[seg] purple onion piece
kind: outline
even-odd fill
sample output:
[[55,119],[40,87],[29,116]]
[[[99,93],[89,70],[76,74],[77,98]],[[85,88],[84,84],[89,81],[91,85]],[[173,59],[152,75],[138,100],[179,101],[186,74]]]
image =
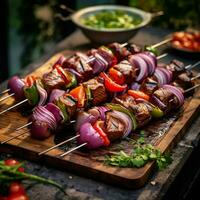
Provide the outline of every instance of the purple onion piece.
[[78,139],[78,143],[80,144],[87,143],[86,147],[89,149],[95,149],[100,147],[104,145],[104,143],[100,136],[92,126],[91,123],[85,122],[87,123],[82,124],[80,128],[80,131],[77,133],[81,135],[80,136]]
[[131,89],[134,90],[139,90],[141,86],[142,85],[136,82],[133,82],[131,85]]
[[49,101],[47,102],[52,103],[64,94],[66,92],[63,90],[57,89],[53,89],[50,95],[49,100]]
[[25,85],[25,84],[22,79],[21,79],[17,76],[13,76],[13,77],[9,79],[8,84],[8,88],[10,89],[10,93],[9,91],[10,95],[12,93],[16,94],[14,95],[15,99],[19,101],[24,99],[25,98],[23,89]]

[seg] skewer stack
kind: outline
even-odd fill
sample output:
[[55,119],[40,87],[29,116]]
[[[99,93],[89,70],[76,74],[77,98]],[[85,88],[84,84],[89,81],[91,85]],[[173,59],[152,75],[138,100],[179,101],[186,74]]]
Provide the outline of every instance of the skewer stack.
[[[45,84],[51,87],[44,87],[41,83],[41,79],[35,79],[31,77],[26,78],[25,82],[17,77],[9,82],[10,89],[2,92],[2,94],[12,91],[11,96],[3,97],[0,101],[3,101],[10,97],[14,96],[18,100],[23,100],[15,105],[5,110],[0,112],[2,114],[23,103],[28,102],[33,106],[39,105],[34,110],[32,121],[16,130],[17,131],[31,125],[31,132],[34,128],[38,133],[40,127],[44,128],[41,132],[47,133],[44,137],[36,136],[38,138],[43,139],[50,135],[49,131],[55,130],[57,126],[63,123],[70,123],[70,119],[74,120],[77,113],[84,108],[89,108],[88,105],[98,105],[106,101],[108,95],[110,100],[116,101],[116,99],[124,98],[125,94],[120,97],[112,98],[122,92],[126,92],[130,84],[134,87],[135,82],[140,86],[139,91],[129,90],[127,95],[132,98],[132,106],[137,104],[138,99],[146,100],[143,105],[147,111],[150,106],[151,108],[148,112],[154,108],[158,109],[160,113],[165,113],[172,108],[178,108],[182,105],[184,100],[182,91],[174,86],[169,86],[165,84],[171,84],[184,71],[198,65],[199,61],[193,65],[183,66],[179,63],[174,61],[170,64],[165,66],[165,68],[157,67],[157,61],[154,55],[147,53],[142,53],[131,46],[131,53],[125,45],[113,44],[109,47],[115,50],[115,55],[106,49],[101,49],[89,51],[87,59],[83,54],[67,59],[61,58],[55,63],[51,72],[43,76],[43,80],[52,81],[56,74],[61,81],[66,81],[64,85],[68,85],[66,89],[76,86],[69,81],[80,82],[79,86],[67,92],[60,91],[56,98],[50,96],[51,102],[44,106],[47,99],[48,94],[55,92],[55,88],[52,84]],[[99,141],[103,145],[109,144],[112,139],[108,138],[107,133],[105,136],[104,126],[102,120],[106,118],[105,113],[109,113],[108,110],[112,110],[123,116],[127,119],[128,117],[136,115],[130,108],[125,106],[127,102],[122,99],[122,110],[126,110],[130,115],[125,114],[117,109],[116,111],[111,105],[100,107],[92,112],[98,112],[105,117],[99,116],[96,120],[98,122],[92,122],[92,125],[87,127],[87,129],[95,129],[94,136],[96,133],[100,134]],[[79,133],[70,139],[52,147],[38,154],[41,155],[49,151],[74,139],[80,138],[79,141],[80,145],[73,149],[61,155],[62,157],[75,150],[84,146],[91,148],[90,140],[84,140],[82,136],[84,135],[86,131],[82,131],[79,125]],[[160,90],[168,94],[172,98],[166,100],[170,109],[166,110],[159,107],[158,102],[162,104],[162,98],[157,100],[155,104],[156,95],[156,91],[159,95]],[[21,94],[25,92],[24,87],[30,89],[32,86],[36,86],[40,99],[36,101],[30,101],[29,95],[33,98],[31,94],[27,95]],[[88,87],[91,91],[91,85],[101,87],[103,92],[97,90],[98,96],[90,98],[91,92],[86,94]],[[82,82],[87,78],[92,77],[88,74],[88,62],[94,67],[92,75],[100,74],[100,78],[94,78],[88,81]],[[82,68],[83,73],[82,79],[78,79],[80,72],[77,76],[77,70],[68,70],[74,68],[74,62],[78,58],[78,66]],[[117,138],[125,137],[129,134],[131,130],[136,130],[137,119],[134,124],[133,120],[131,126],[129,122],[129,131],[125,133],[120,133]],[[148,95],[144,93],[147,86],[152,83],[155,84],[155,89],[147,91]],[[12,84],[16,82],[20,83],[20,93]],[[62,110],[64,104],[60,104],[68,97],[67,108],[65,104],[65,111]],[[199,86],[195,86],[191,85],[191,88],[187,88],[186,92],[190,91]],[[0,142],[3,144],[17,137],[12,137],[7,140]],[[199,75],[196,77],[188,77],[192,81],[199,77]],[[101,71],[109,71],[107,74]],[[69,102],[75,104],[69,106]],[[119,101],[115,106],[119,107]],[[63,89],[63,85],[61,84],[62,87],[57,89]],[[60,86],[57,82],[55,86]],[[28,98],[23,99],[24,95]],[[161,45],[166,42],[160,42]],[[124,60],[124,54],[127,60]],[[66,112],[68,108],[72,109]],[[83,70],[85,65],[86,70]],[[66,76],[66,71],[69,72]],[[93,103],[89,102],[92,99]],[[115,63],[120,62],[119,65]],[[158,44],[153,46],[159,46]],[[82,96],[79,94],[85,94]]]

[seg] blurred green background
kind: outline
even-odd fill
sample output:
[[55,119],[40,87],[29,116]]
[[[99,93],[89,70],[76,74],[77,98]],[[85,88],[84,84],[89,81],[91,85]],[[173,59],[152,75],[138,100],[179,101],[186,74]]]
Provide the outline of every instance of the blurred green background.
[[164,11],[164,16],[159,17],[153,21],[152,26],[157,26],[169,29],[178,30],[183,30],[186,28],[190,27],[199,29],[200,25],[200,4],[199,0],[131,0],[127,1],[105,0],[42,0],[5,0],[1,0],[0,12],[3,17],[0,19],[6,21],[1,29],[1,37],[5,38],[6,42],[1,45],[1,69],[7,72],[6,74],[0,73],[0,80],[4,79],[9,76],[17,72],[21,68],[32,62],[50,49],[54,47],[55,43],[61,40],[75,30],[74,26],[70,21],[64,22],[55,17],[55,13],[67,13],[60,8],[61,3],[75,10],[88,6],[100,4],[120,4],[132,6],[140,8],[150,12]]

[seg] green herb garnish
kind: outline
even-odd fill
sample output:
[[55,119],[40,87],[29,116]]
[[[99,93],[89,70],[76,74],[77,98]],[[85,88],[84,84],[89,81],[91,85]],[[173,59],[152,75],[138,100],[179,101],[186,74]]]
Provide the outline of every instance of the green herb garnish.
[[166,154],[162,155],[162,153],[160,151],[150,144],[144,144],[145,140],[144,141],[144,137],[140,137],[135,143],[132,152],[129,154],[128,154],[123,151],[121,151],[115,154],[110,156],[106,156],[105,161],[106,164],[109,165],[121,167],[135,167],[139,168],[144,166],[147,162],[154,161],[155,161],[159,169],[160,170],[165,169],[172,161],[172,160],[169,154]]

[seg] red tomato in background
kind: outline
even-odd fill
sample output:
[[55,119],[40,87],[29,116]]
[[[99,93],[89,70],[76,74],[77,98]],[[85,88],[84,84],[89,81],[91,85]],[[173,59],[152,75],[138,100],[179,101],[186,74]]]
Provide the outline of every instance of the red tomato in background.
[[[20,162],[14,159],[8,159],[4,161],[5,165],[11,166],[15,166],[20,164]],[[23,167],[19,167],[18,170],[20,172],[24,172],[25,171]]]

